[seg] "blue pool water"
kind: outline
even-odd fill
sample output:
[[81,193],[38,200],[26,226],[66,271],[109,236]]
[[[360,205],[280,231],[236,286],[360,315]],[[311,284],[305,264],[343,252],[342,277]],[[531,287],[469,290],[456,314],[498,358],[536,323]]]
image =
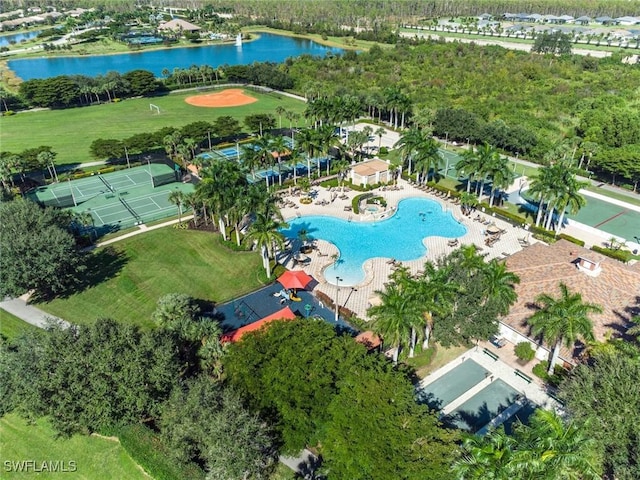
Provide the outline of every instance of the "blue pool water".
[[450,212],[443,212],[440,204],[432,200],[420,198],[411,198],[400,201],[396,213],[386,219],[369,222],[349,221],[327,216],[303,216],[289,221],[289,227],[281,232],[288,238],[297,239],[300,230],[306,230],[309,239],[320,239],[333,243],[338,249],[340,253],[338,261],[324,271],[326,281],[335,283],[336,276],[340,278],[339,284],[345,286],[356,285],[365,279],[363,265],[366,260],[377,257],[392,258],[401,261],[415,260],[424,256],[427,252],[422,240],[430,236],[440,236],[448,238],[456,238],[466,234],[466,228],[455,220]]

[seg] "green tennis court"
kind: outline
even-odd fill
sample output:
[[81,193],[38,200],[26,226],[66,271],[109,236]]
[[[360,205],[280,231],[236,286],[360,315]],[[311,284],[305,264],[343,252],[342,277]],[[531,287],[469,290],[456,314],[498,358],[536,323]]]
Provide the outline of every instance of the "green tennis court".
[[38,188],[27,194],[31,199],[48,206],[66,207],[77,206],[98,196],[110,193],[114,194],[127,189],[142,186],[147,186],[151,188],[169,183],[176,182],[178,178],[176,172],[170,166],[163,164],[150,164],[111,173],[93,175],[82,179],[72,180]]
[[630,209],[589,196],[585,195],[586,205],[575,215],[569,215],[570,219],[598,229],[627,240],[632,240],[637,237],[640,237],[640,213]]

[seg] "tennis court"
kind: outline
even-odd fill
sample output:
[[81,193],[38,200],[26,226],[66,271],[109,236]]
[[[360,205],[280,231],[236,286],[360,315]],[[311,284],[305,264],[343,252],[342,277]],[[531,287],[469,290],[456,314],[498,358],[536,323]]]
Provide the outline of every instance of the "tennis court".
[[178,214],[178,207],[168,201],[169,194],[176,190],[186,193],[193,191],[193,184],[174,183],[157,187],[151,191],[146,187],[131,189],[127,191],[118,192],[104,195],[71,209],[75,212],[89,212],[93,218],[95,227],[102,227],[107,225],[125,227],[131,226]]
[[98,196],[109,194],[115,194],[120,191],[147,185],[150,188],[177,181],[176,172],[166,164],[150,164],[111,173],[92,175],[88,177],[37,188],[26,195],[31,199],[47,206],[66,207],[77,206]]
[[570,219],[598,229],[619,237],[630,240],[640,237],[640,213],[626,208],[588,195],[584,195],[587,204],[575,215],[567,215]]

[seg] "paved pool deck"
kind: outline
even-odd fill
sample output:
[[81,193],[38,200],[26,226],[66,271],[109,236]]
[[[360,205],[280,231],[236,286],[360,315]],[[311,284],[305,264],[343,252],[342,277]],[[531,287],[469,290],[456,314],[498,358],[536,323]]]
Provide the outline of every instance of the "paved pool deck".
[[[536,242],[526,230],[480,212],[467,216],[463,215],[460,207],[448,200],[427,192],[403,180],[399,180],[397,189],[393,190],[379,188],[372,191],[377,195],[384,196],[388,209],[387,214],[391,214],[390,208],[396,209],[401,200],[407,198],[426,198],[438,202],[445,211],[449,211],[457,221],[466,227],[467,233],[458,239],[460,244],[475,244],[488,260],[495,258],[505,258],[523,249],[518,239],[528,238],[531,243]],[[335,300],[337,293],[339,305],[354,312],[361,318],[367,318],[367,311],[376,292],[384,289],[384,285],[395,267],[388,258],[375,258],[367,260],[364,265],[366,275],[364,281],[357,285],[338,287],[325,278],[323,271],[334,262],[332,256],[339,253],[335,245],[320,239],[314,241],[316,247],[308,256],[311,262],[302,265],[298,264],[294,257],[302,243],[295,238],[291,243],[291,248],[278,254],[278,260],[289,269],[302,269],[317,280],[318,284],[315,288]],[[300,203],[300,196],[286,194],[283,199],[285,203],[281,210],[285,220],[308,215],[326,215],[345,219],[354,222],[369,222],[383,214],[379,212],[375,214],[367,213],[357,215],[350,211],[346,211],[344,207],[351,207],[353,197],[361,193],[354,191],[342,192],[340,188],[333,190],[321,187],[312,187],[313,203],[306,205]],[[428,237],[423,242],[428,254],[416,260],[400,262],[414,274],[422,270],[427,260],[434,260],[458,248],[449,246],[449,238],[441,237]],[[479,214],[484,221],[493,222],[505,232],[492,247],[485,246],[485,231],[487,225],[473,219]]]

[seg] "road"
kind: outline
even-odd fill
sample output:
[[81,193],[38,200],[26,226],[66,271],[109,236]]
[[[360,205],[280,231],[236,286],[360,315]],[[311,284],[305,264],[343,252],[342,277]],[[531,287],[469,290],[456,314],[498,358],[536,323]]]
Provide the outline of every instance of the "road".
[[[438,40],[442,38],[447,42],[473,43],[482,46],[493,45],[500,46],[507,49],[531,52],[532,43],[525,43],[509,42],[508,40],[494,39],[487,39],[486,37],[474,38],[467,38],[447,36],[446,32],[434,33],[416,31],[414,32],[400,32],[400,36],[407,38],[419,37],[424,38],[429,38],[434,40]],[[602,58],[610,56],[611,52],[607,51],[581,48],[572,48],[571,53],[581,55]]]

